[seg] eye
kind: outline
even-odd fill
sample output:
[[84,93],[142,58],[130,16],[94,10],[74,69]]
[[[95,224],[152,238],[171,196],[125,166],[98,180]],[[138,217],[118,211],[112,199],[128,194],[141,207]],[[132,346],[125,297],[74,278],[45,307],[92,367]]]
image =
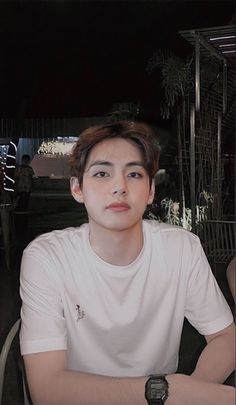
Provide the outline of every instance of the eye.
[[103,171],[100,171],[96,173],[92,176],[102,178],[104,177],[108,177],[110,175],[108,173]]
[[128,177],[137,178],[142,178],[143,177],[141,173],[136,172],[132,172],[128,174]]

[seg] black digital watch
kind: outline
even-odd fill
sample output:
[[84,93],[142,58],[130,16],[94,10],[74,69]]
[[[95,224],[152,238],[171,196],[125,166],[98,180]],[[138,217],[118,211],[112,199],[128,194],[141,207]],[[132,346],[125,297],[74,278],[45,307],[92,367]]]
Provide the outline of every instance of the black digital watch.
[[165,375],[161,375],[155,374],[156,375],[151,375],[146,382],[145,387],[145,397],[149,405],[164,405],[165,402],[168,397],[168,383],[165,377]]

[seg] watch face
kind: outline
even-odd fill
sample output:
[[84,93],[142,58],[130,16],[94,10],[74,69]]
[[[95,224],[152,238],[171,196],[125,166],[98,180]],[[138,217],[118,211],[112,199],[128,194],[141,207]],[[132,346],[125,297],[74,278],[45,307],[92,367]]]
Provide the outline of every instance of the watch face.
[[148,401],[161,400],[165,401],[167,399],[168,395],[168,384],[165,378],[166,377],[152,377],[147,381],[146,386],[146,390],[145,394],[146,398]]
[[165,389],[163,389],[163,383],[158,381],[154,381],[150,382],[150,383],[148,395],[152,398],[154,399],[158,399],[162,398],[163,394],[165,394]]

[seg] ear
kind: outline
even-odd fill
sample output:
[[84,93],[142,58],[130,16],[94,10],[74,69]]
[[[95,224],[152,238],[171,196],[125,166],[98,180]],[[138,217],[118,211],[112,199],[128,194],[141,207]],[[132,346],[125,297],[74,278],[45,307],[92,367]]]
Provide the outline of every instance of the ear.
[[73,197],[77,202],[82,203],[83,203],[83,196],[82,189],[78,181],[77,177],[71,177],[70,180],[70,185],[71,193]]
[[147,205],[152,204],[153,200],[154,200],[155,192],[155,182],[153,178],[149,192],[149,195]]

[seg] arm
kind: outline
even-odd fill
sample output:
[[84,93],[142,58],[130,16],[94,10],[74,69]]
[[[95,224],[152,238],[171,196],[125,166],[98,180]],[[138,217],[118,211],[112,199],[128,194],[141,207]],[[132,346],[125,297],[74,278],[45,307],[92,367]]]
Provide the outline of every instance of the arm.
[[200,356],[195,369],[191,376],[178,375],[178,374],[166,377],[170,384],[170,400],[166,401],[166,405],[193,405],[197,404],[206,405],[228,405],[235,404],[235,388],[223,385],[222,384],[235,368],[235,326],[233,322],[232,324],[221,331],[211,335],[205,336],[207,344]]
[[[122,405],[147,405],[144,395],[144,388],[147,377],[133,378],[117,378],[101,376],[71,371],[67,369],[66,360],[66,351],[56,351],[27,355],[24,358],[29,386],[34,405],[51,405],[55,404],[60,405]],[[196,378],[179,374],[166,376],[169,383],[169,397],[164,405],[235,405],[235,392],[234,388],[204,381],[201,381]]]
[[230,290],[233,297],[235,304],[236,302],[236,281],[235,277],[236,271],[236,257],[234,257],[229,264],[227,268],[226,273],[227,278]]
[[29,387],[34,405],[50,405],[54,404],[61,405],[119,405],[147,405],[144,395],[144,387],[147,378],[117,378],[101,376],[67,370],[66,351],[52,351],[48,352],[26,355],[25,354],[24,359]]
[[211,335],[205,336],[207,344],[200,356],[195,370],[192,375],[197,378],[210,382],[223,383],[226,379],[232,372],[235,368],[235,324],[233,323],[221,331],[217,333]]

